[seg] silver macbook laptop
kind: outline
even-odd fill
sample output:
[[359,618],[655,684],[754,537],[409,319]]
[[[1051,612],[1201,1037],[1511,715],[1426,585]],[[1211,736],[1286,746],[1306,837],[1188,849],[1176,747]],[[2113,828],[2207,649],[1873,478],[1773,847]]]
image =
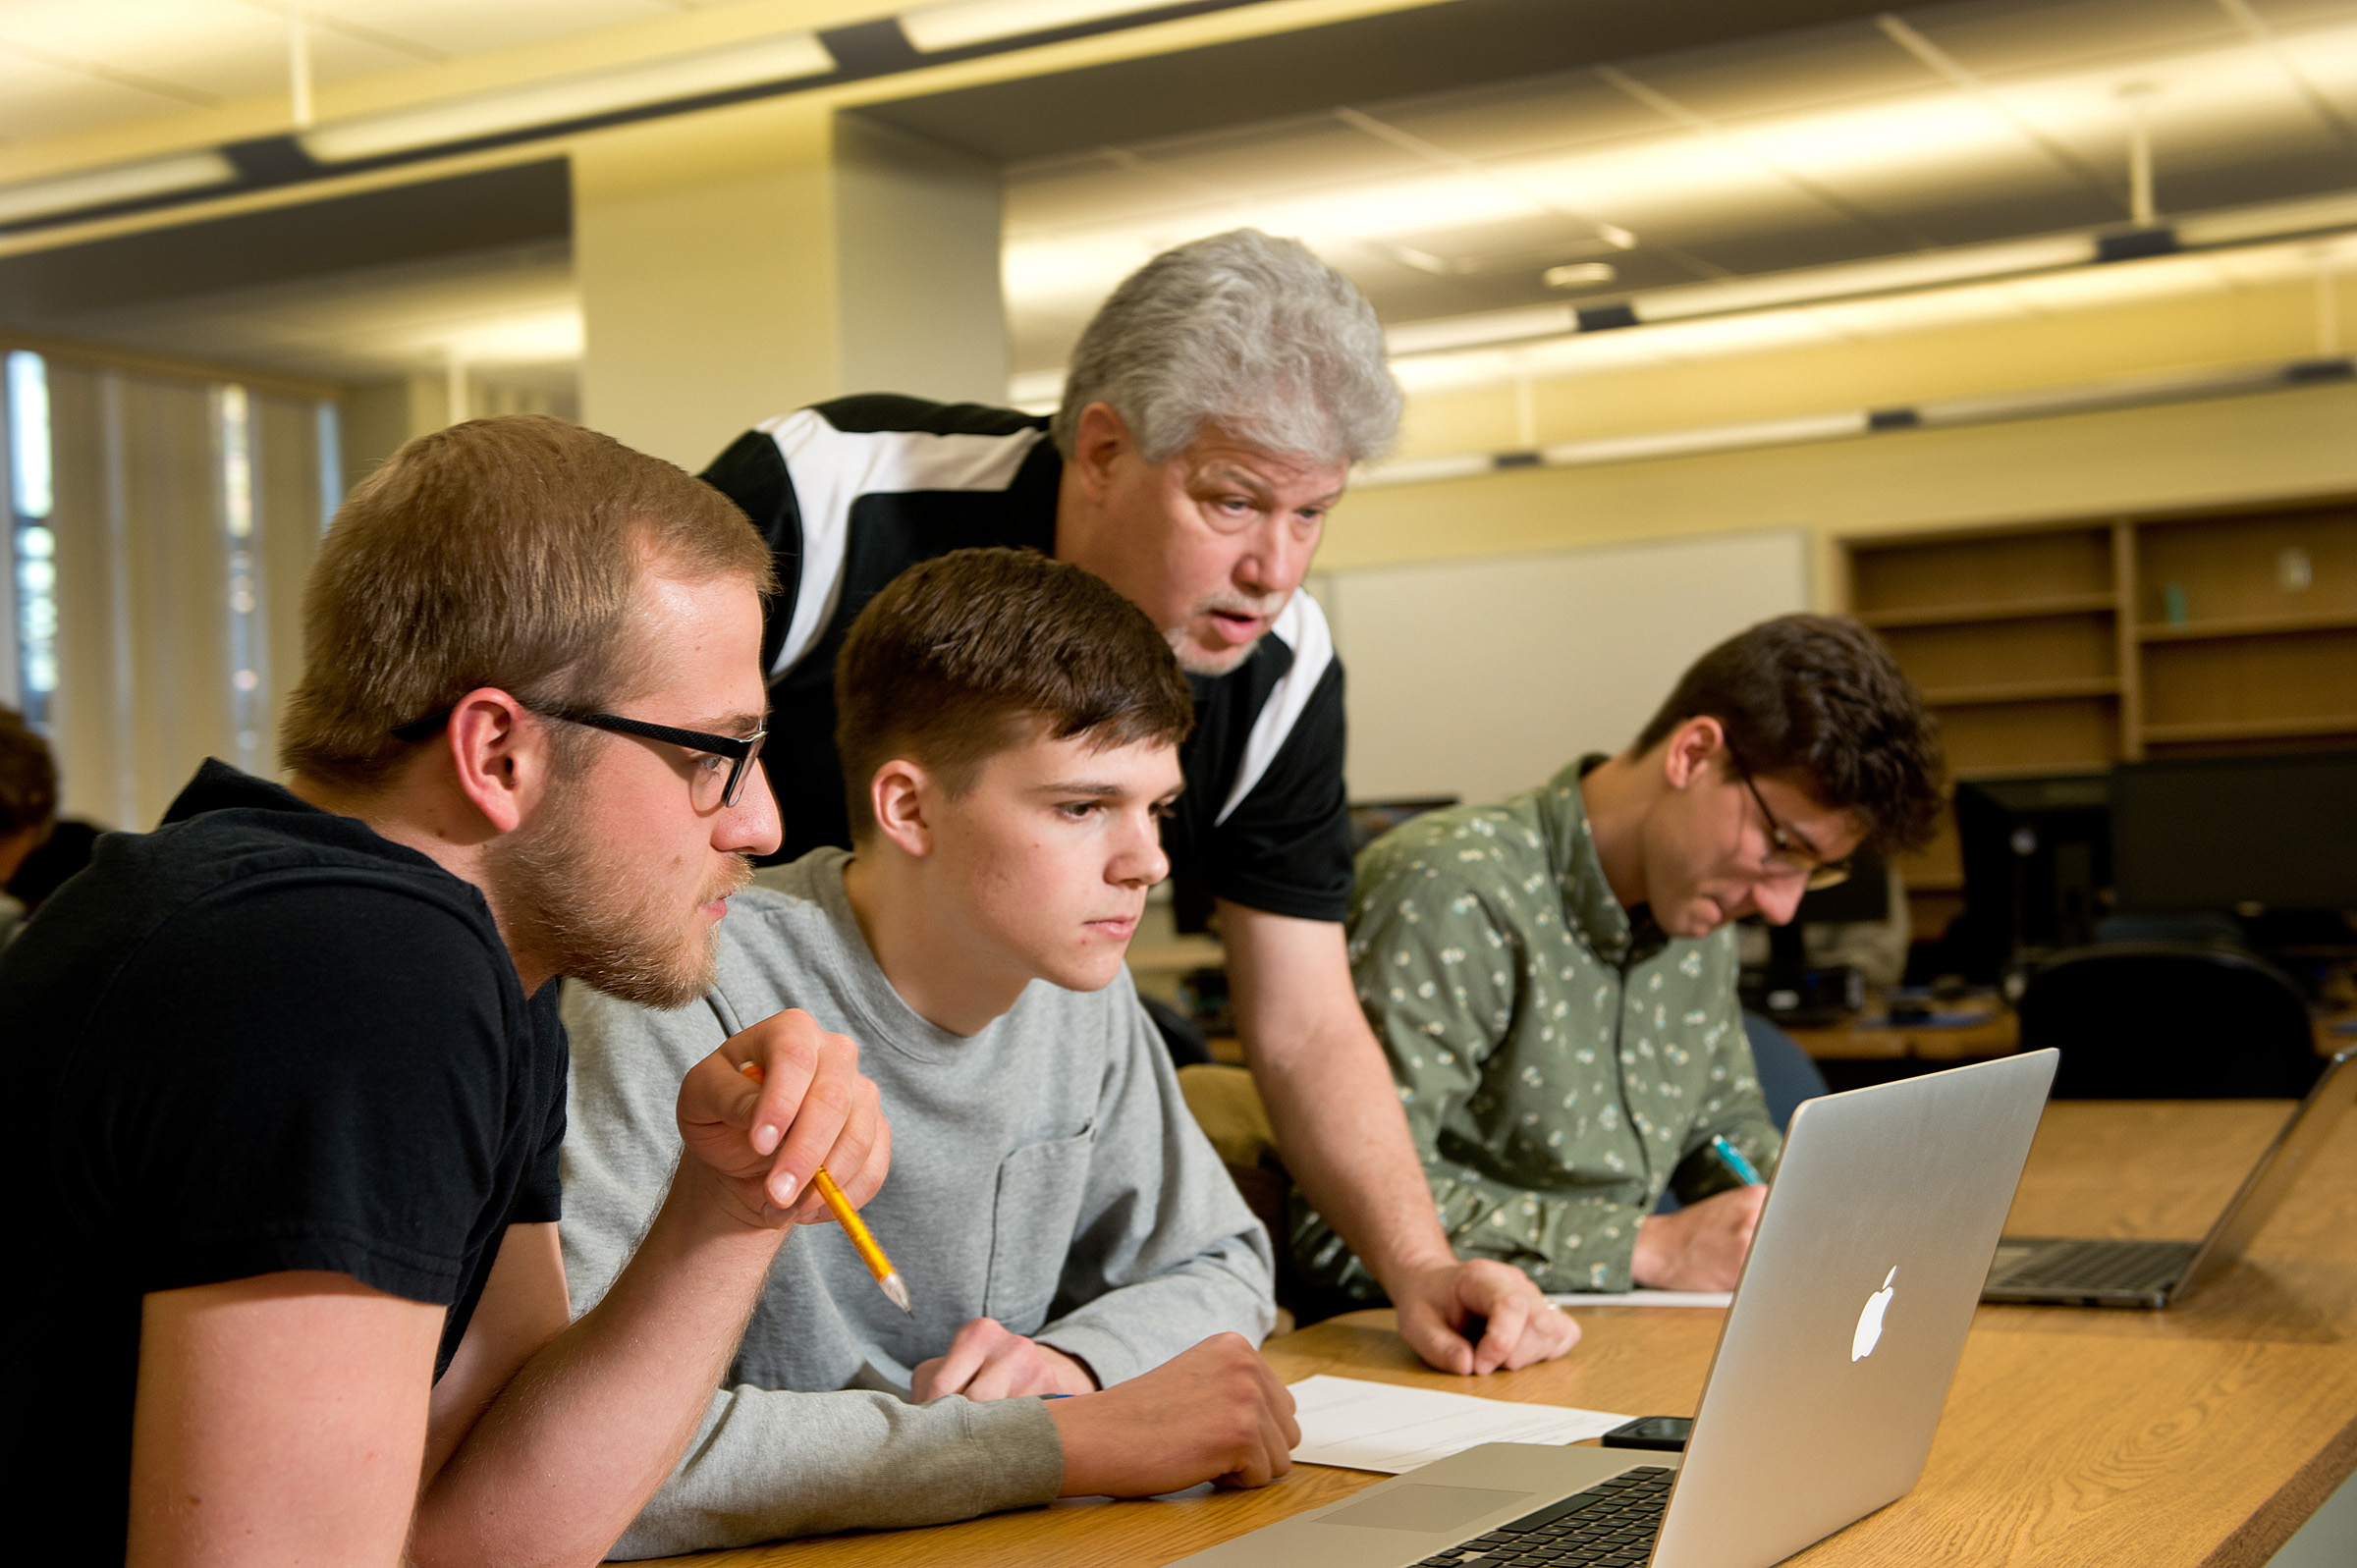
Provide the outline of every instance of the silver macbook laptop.
[[2057,1053],[2045,1051],[1805,1102],[1796,1111],[1683,1454],[1511,1443],[1485,1444],[1182,1559],[1198,1568],[1433,1568],[1536,1563],[1622,1568],[1766,1568],[1903,1494],[1920,1475],[2055,1069]]
[[2237,1263],[2310,1160],[2357,1099],[2357,1048],[2334,1055],[2201,1241],[2015,1237],[2001,1237],[1982,1298],[1989,1302],[2165,1308]]

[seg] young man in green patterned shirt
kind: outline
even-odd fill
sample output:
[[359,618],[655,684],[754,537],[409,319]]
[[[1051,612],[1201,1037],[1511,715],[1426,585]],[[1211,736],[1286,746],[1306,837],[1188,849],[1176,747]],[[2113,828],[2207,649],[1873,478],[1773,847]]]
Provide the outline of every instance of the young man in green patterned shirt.
[[[1943,766],[1935,729],[1916,692],[1873,635],[1850,620],[1791,615],[1756,625],[1703,656],[1625,753],[1583,758],[1541,786],[1496,805],[1448,809],[1403,824],[1358,857],[1348,948],[1360,1002],[1388,1054],[1443,1226],[1459,1257],[1491,1257],[1524,1270],[1547,1291],[1728,1290],[1736,1279],[1766,1189],[1742,1183],[1709,1148],[1722,1135],[1765,1173],[1781,1146],[1764,1107],[1737,1003],[1734,921],[1753,912],[1783,924],[1807,889],[1836,882],[1855,847],[1911,847],[1928,838],[1941,806]],[[1377,1294],[1368,1272],[1314,1212],[1301,1210],[1293,1243],[1309,1278],[1362,1300]],[[1666,1186],[1685,1207],[1655,1215]]]

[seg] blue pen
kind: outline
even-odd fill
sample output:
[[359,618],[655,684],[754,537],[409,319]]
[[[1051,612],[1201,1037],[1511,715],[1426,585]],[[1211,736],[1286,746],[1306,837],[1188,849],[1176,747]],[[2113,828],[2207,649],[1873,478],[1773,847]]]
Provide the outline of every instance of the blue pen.
[[1744,1155],[1722,1135],[1713,1135],[1709,1146],[1727,1167],[1746,1185],[1763,1185],[1763,1179]]

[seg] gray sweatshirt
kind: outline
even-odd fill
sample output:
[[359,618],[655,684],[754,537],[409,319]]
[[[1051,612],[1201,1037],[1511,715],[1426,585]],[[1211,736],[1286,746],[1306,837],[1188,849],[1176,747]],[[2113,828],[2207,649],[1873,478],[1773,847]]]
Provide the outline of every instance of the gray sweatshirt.
[[[1184,1107],[1167,1054],[1125,973],[1094,995],[1033,982],[1011,1011],[971,1038],[940,1031],[903,1003],[869,953],[843,891],[844,850],[824,849],[761,875],[717,928],[718,987],[746,1026],[792,1005],[855,1040],[893,1129],[892,1173],[862,1214],[912,1292],[913,1320],[886,1300],[838,1226],[804,1227],[784,1245],[727,1377],[679,1467],[614,1550],[617,1557],[658,1556],[837,1530],[932,1524],[1053,1499],[1063,1480],[1062,1445],[1040,1399],[906,1401],[915,1364],[945,1352],[959,1326],[981,1316],[1083,1360],[1106,1386],[1144,1373],[1214,1333],[1234,1330],[1258,1343],[1273,1324],[1271,1245]],[[569,985],[563,1009],[573,1049],[570,1124],[563,1152],[565,1264],[576,1314],[601,1299],[652,1218],[681,1152],[674,1111],[681,1077],[724,1039],[708,1006],[658,1013]]]

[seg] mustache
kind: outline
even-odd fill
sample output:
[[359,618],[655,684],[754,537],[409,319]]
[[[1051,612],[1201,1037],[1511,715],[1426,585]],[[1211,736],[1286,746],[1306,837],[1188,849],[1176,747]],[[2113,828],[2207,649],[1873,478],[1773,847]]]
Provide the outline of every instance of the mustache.
[[754,875],[754,868],[748,856],[739,854],[730,856],[727,866],[720,872],[698,900],[698,905],[733,896],[749,885]]
[[1225,590],[1201,598],[1190,608],[1189,617],[1219,612],[1273,620],[1291,597],[1291,590],[1257,595],[1232,590]]

